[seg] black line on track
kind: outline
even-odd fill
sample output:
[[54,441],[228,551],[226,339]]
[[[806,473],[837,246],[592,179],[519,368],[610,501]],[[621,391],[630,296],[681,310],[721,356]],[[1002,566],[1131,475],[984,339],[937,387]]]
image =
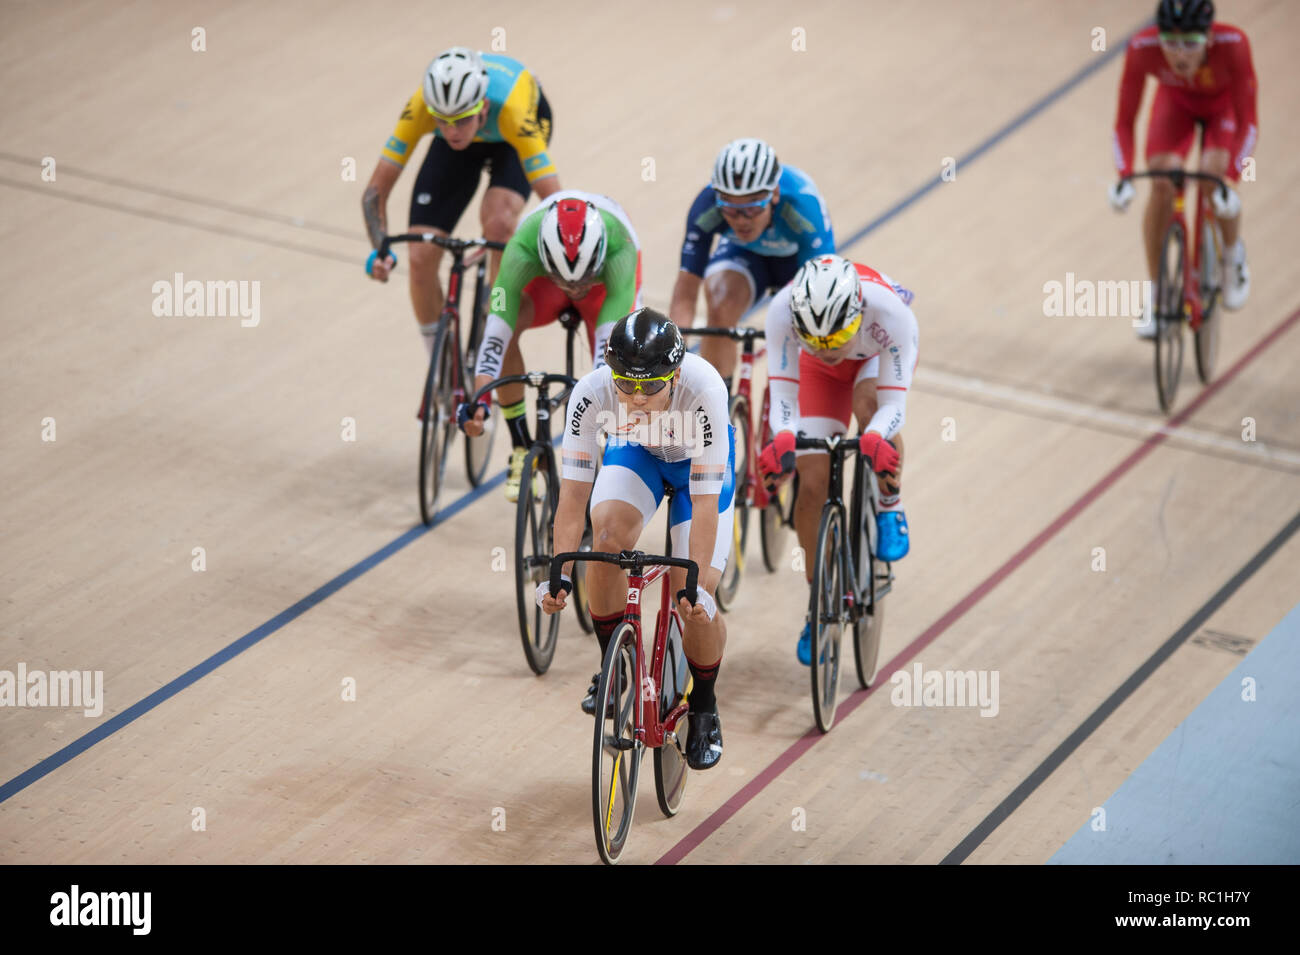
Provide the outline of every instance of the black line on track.
[[1186,641],[1300,529],[1300,513],[1297,513],[1287,524],[1169,638],[1065,740],[962,840],[939,864],[959,864],[965,860],[1093,733],[1149,677]]

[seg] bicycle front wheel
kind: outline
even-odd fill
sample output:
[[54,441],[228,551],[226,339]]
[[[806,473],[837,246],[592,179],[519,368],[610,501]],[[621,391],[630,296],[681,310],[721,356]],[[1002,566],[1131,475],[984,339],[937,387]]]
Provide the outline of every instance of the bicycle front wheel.
[[[688,716],[684,716],[674,729],[674,740],[665,739],[664,744],[654,750],[654,772],[658,804],[665,816],[672,817],[678,812],[684,793],[688,772],[685,754]],[[690,688],[691,674],[685,658],[681,631],[677,616],[670,612],[668,639],[660,676],[660,719],[665,720],[674,707],[687,698]]]
[[421,519],[426,526],[433,524],[436,505],[445,474],[448,449],[456,428],[454,397],[457,351],[457,344],[452,337],[452,326],[449,317],[445,316],[439,322],[425,385],[421,431],[421,446],[419,470],[419,496]]
[[[552,662],[557,642],[560,614],[545,615],[536,602],[536,586],[548,577],[551,559],[554,512],[558,491],[553,485],[543,449],[535,448],[530,450],[524,462],[517,506],[515,544],[515,573],[517,605],[521,639],[528,664],[536,675],[544,674]],[[574,599],[577,593],[571,593],[568,599]]]
[[[888,581],[890,572],[889,565],[875,557],[879,546],[875,498],[874,493],[866,496],[868,505],[864,510],[862,525],[858,530],[860,537],[857,568],[857,592],[860,601],[858,614],[853,622],[855,665],[860,686],[865,689],[870,687],[876,675],[883,626],[884,606],[883,583]],[[874,481],[874,477],[868,473],[866,479]]]
[[1199,275],[1202,309],[1200,324],[1195,333],[1195,355],[1198,378],[1204,385],[1212,379],[1218,351],[1220,319],[1218,306],[1221,293],[1221,266],[1223,255],[1223,240],[1217,224],[1210,221],[1203,221],[1201,226],[1200,259]]
[[1156,281],[1155,318],[1157,325],[1154,354],[1155,372],[1158,400],[1162,412],[1169,413],[1173,407],[1183,363],[1183,344],[1182,327],[1184,316],[1185,288],[1185,233],[1181,222],[1173,222],[1166,233],[1161,255],[1160,270]]
[[840,659],[841,639],[844,627],[845,610],[842,548],[845,544],[842,512],[834,504],[826,504],[819,529],[810,598],[811,648],[811,687],[817,727],[824,733],[831,729],[835,715]]
[[597,690],[593,747],[592,794],[593,819],[598,852],[603,862],[613,865],[619,861],[632,825],[643,745],[636,740],[637,666],[638,643],[631,623],[621,623],[608,645]]
[[727,564],[718,584],[716,595],[719,608],[725,611],[733,606],[744,570],[749,521],[749,502],[752,496],[752,490],[749,485],[749,466],[751,450],[750,411],[748,403],[740,394],[732,398],[729,420],[736,433],[736,452],[734,464],[734,482],[733,497],[734,503],[732,548]]

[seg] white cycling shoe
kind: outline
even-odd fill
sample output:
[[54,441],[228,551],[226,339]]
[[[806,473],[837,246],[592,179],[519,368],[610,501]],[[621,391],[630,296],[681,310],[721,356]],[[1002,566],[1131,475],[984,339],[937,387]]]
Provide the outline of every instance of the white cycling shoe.
[[1135,332],[1140,339],[1148,340],[1155,339],[1157,332],[1157,324],[1152,313],[1150,301],[1146,301],[1143,308],[1143,313],[1141,321],[1134,325]]
[[1235,245],[1227,251],[1225,258],[1222,291],[1222,300],[1225,308],[1234,311],[1239,310],[1248,299],[1250,288],[1250,274],[1246,262],[1244,243],[1239,239]]

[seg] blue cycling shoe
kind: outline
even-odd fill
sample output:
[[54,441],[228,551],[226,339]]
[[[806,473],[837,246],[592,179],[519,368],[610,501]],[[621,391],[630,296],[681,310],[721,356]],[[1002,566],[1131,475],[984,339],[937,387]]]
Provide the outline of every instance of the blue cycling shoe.
[[876,517],[878,533],[878,548],[877,557],[888,562],[896,561],[908,555],[910,545],[907,521],[904,513],[900,510],[879,512]]
[[[805,666],[809,666],[811,659],[811,632],[810,623],[806,622],[800,636],[797,646],[797,657],[800,663]],[[822,658],[818,663],[825,663],[825,650],[823,653]]]
[[805,624],[798,641],[797,646],[797,657],[800,663],[805,666],[810,666],[811,658],[811,631],[809,622],[805,622]]

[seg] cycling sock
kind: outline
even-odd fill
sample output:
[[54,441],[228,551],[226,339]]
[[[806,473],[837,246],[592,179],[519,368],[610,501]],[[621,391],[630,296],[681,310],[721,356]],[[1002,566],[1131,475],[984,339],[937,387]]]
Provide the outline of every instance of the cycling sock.
[[693,679],[693,685],[690,693],[689,702],[690,708],[697,712],[707,712],[716,709],[715,683],[720,666],[721,658],[709,666],[701,666],[688,657],[688,663]]
[[502,412],[507,424],[511,436],[512,446],[525,448],[531,445],[526,417],[527,407],[526,399],[509,406],[502,406]]
[[592,612],[588,607],[596,637],[600,646],[600,656],[603,660],[614,631],[623,618],[622,611],[607,617],[601,617]]
[[418,325],[421,337],[429,357],[431,361],[433,352],[435,340],[435,336],[438,326],[436,322],[429,325]]

